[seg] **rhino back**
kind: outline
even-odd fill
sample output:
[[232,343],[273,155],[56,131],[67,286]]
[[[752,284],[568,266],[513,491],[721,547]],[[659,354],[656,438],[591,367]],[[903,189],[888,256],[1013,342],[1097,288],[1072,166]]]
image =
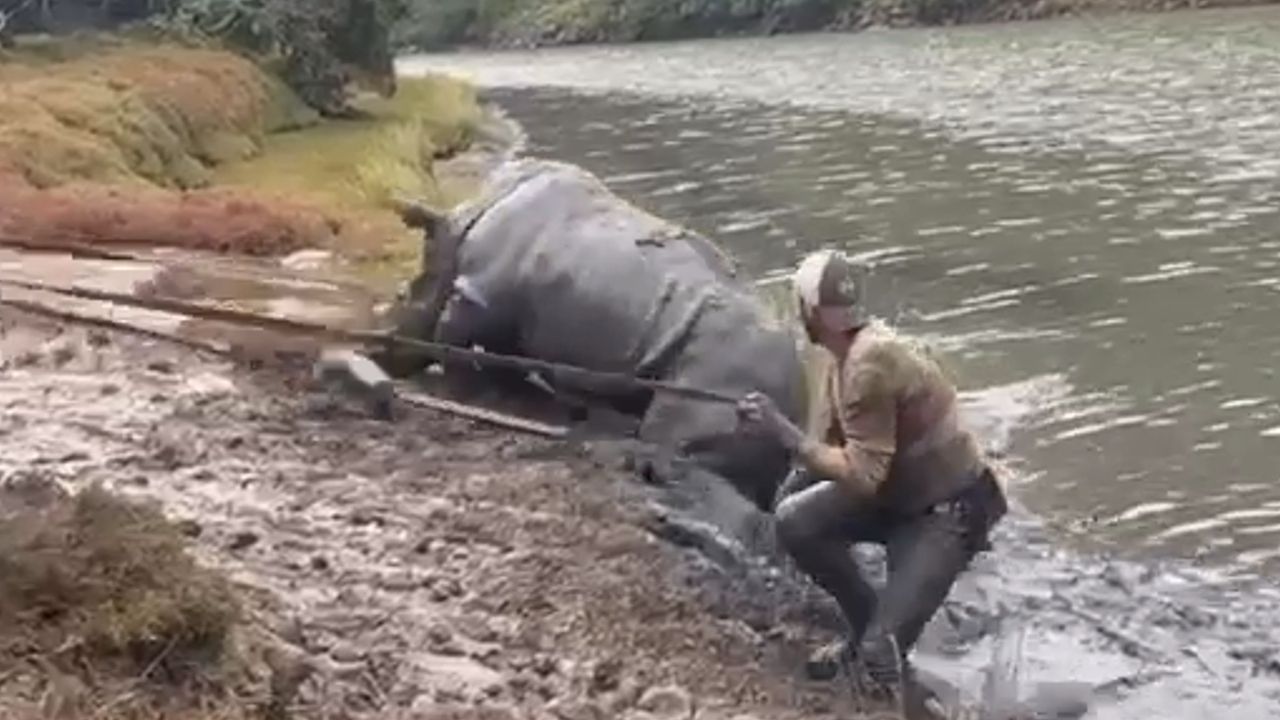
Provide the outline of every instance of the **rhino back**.
[[650,352],[652,344],[680,334],[678,325],[701,295],[728,278],[709,263],[683,230],[646,212],[609,192],[594,176],[574,166],[545,162],[511,173],[521,180],[480,216],[466,235],[461,256],[462,271],[509,312],[518,314],[522,350],[534,356],[606,370],[636,371]]

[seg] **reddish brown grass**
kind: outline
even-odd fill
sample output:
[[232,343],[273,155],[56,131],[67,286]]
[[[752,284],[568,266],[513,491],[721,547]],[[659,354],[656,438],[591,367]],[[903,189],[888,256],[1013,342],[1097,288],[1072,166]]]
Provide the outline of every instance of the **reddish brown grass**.
[[146,187],[126,187],[95,183],[73,183],[50,189],[36,189],[11,176],[0,179],[0,193],[9,201],[0,207],[0,237],[17,238],[34,244],[75,242],[99,245],[123,244],[171,246],[252,255],[279,255],[303,248],[329,245],[341,226],[314,207],[281,199],[261,198],[244,189],[212,189],[180,192]]

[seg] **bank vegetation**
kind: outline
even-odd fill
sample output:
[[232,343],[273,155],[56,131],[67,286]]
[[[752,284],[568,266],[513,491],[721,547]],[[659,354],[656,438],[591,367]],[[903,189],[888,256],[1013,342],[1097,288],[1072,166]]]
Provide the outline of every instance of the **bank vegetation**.
[[445,204],[433,164],[467,147],[481,112],[471,87],[445,77],[398,80],[391,59],[390,33],[398,5],[382,0],[177,0],[166,2],[77,0],[0,0],[4,40],[0,55],[0,197],[0,236],[28,243],[161,245],[273,256],[307,248],[325,248],[373,262],[417,244],[393,211],[392,201],[401,196]]

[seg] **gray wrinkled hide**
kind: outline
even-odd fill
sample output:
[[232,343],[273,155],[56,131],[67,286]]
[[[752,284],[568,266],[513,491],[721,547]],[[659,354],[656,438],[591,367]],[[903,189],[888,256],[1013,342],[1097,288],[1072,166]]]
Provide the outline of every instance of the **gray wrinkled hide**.
[[[441,223],[452,233],[457,255],[448,271],[438,273],[432,289],[418,288],[428,296],[450,287],[454,269],[481,294],[481,305],[454,291],[442,302],[420,301],[419,308],[444,305],[438,319],[416,317],[402,326],[406,332],[430,332],[436,340],[458,345],[472,345],[596,370],[628,373],[741,395],[755,389],[769,394],[794,421],[802,422],[804,409],[803,373],[793,337],[773,322],[750,286],[735,279],[732,265],[708,239],[655,217],[611,194],[597,178],[574,165],[526,159],[508,162],[495,173],[484,193]],[[788,466],[784,451],[771,440],[739,431],[734,406],[689,400],[660,392],[646,408],[639,438],[679,452],[732,482],[737,490],[767,508]]]

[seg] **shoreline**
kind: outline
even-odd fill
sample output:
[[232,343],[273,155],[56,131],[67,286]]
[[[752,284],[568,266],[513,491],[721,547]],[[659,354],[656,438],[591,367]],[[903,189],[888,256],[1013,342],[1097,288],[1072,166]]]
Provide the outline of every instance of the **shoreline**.
[[[524,126],[497,101],[483,101],[482,106],[484,130],[477,134],[478,142],[472,147],[451,158],[441,161],[441,174],[453,176],[453,182],[477,183],[497,164],[526,152],[528,136]],[[1136,567],[1167,567],[1176,572],[1203,576],[1213,584],[1241,590],[1280,590],[1280,584],[1257,573],[1239,576],[1241,569],[1228,563],[1218,564],[1178,555],[1129,556],[1124,549],[1102,544],[1060,542],[1072,552],[1091,561],[1128,563]],[[1069,522],[1054,523],[1046,516],[1024,506],[1019,510],[1029,527],[1055,541],[1063,541],[1078,535],[1067,529]],[[768,275],[756,280],[757,287],[764,288],[785,281],[785,275]],[[995,456],[1004,459],[1007,441],[991,444]],[[478,94],[483,95],[485,88],[477,87]],[[1024,470],[1019,463],[1018,474]],[[713,236],[712,241],[723,242]]]
[[[1149,15],[1099,31],[1073,20],[1031,33],[1009,28],[970,34],[946,31],[850,40],[778,39],[639,48],[571,49],[477,58],[424,57],[403,67],[434,67],[494,85],[488,97],[511,105],[545,153],[566,157],[618,180],[617,189],[707,231],[720,227],[758,271],[787,264],[786,251],[770,242],[838,242],[847,217],[851,245],[885,250],[891,261],[905,263],[916,304],[906,317],[974,356],[995,355],[995,362],[971,364],[984,384],[1080,369],[1078,393],[1114,387],[1107,400],[1161,414],[1165,401],[1126,390],[1124,369],[1055,359],[1057,349],[1078,354],[1089,338],[1123,347],[1124,331],[1088,325],[1105,312],[1083,300],[1055,315],[1047,302],[1079,272],[1083,284],[1138,304],[1185,281],[1139,290],[1127,278],[1143,278],[1166,246],[1151,247],[1153,259],[1120,248],[1162,236],[1164,226],[1192,228],[1214,243],[1247,245],[1255,211],[1237,197],[1263,187],[1267,160],[1254,136],[1214,134],[1231,126],[1205,120],[1251,102],[1246,92],[1203,103],[1181,120],[1177,87],[1196,85],[1178,72],[1198,52],[1204,61],[1195,76],[1227,79],[1247,58],[1266,68],[1274,55],[1251,47],[1274,28],[1275,7],[1192,18]],[[1077,529],[1089,546],[1217,562],[1242,575],[1268,572],[1267,523],[1230,515],[1250,502],[1230,499],[1221,510],[1200,505],[1199,463],[1210,455],[1241,464],[1248,479],[1265,484],[1266,468],[1251,451],[1275,421],[1222,409],[1208,399],[1194,403],[1167,430],[1098,432],[1096,442],[1107,450],[1091,455],[1086,422],[1045,411],[1025,450],[1053,457],[1039,469],[1047,479],[1028,494],[1067,526],[1096,509],[1101,522]],[[1157,197],[1162,183],[1145,181],[1157,167],[1190,196],[1251,212],[1229,222],[1195,214],[1191,199],[1157,220],[1147,220],[1147,192]],[[1128,438],[1162,445],[1182,430],[1230,420],[1223,450],[1174,444],[1169,453],[1188,453],[1176,461],[1122,447]],[[1242,364],[1224,352],[1223,397],[1270,397],[1270,388],[1240,380]],[[1152,344],[1173,344],[1159,313],[1117,307],[1108,323],[1151,324]],[[939,182],[937,216],[910,216],[902,199],[930,202],[917,187]],[[1045,361],[1035,358],[1034,345],[974,334],[996,325],[1013,337],[1044,338]],[[989,293],[1012,309],[1002,312],[945,304]],[[1011,257],[1048,264],[1044,271],[1015,271],[1022,282],[1011,282],[1000,268]],[[1114,416],[1104,402],[1063,397],[1061,403],[1098,411],[1101,426]],[[1170,61],[1132,62],[1145,45],[1169,46]],[[1230,140],[1241,143],[1236,162],[1255,176],[1215,162]],[[965,161],[981,179],[981,200],[966,202]],[[1105,196],[1109,221],[1090,221],[1086,200]],[[1089,248],[1080,270],[1071,247],[1041,239],[1064,236]],[[1180,388],[1187,381],[1178,370],[1157,368],[1160,383]],[[879,143],[897,148],[863,162],[858,149]],[[1105,266],[1113,227],[1121,267]],[[1146,484],[1121,484],[1135,468],[1150,469]],[[1022,187],[1046,202],[1019,208]],[[1203,144],[1171,138],[1203,130]],[[859,219],[874,227],[871,237],[856,237]],[[1113,82],[1106,49],[1117,50]],[[863,67],[883,67],[881,73],[841,72]],[[1094,164],[1111,184],[1094,184]],[[1241,123],[1259,120],[1241,106]],[[1140,506],[1142,516],[1128,520],[1127,508]],[[916,239],[908,231],[917,226],[930,231]],[[938,289],[918,280],[936,277]],[[942,47],[934,54],[909,49]]]
[[[960,584],[947,612],[955,617],[984,618],[992,624],[966,641],[970,643],[957,659],[944,650],[942,660],[928,669],[954,680],[958,666],[973,671],[975,657],[995,651],[1006,636],[984,634],[1008,620],[1023,627],[1040,647],[1027,650],[1026,664],[1040,668],[1093,665],[1073,681],[1095,676],[1115,703],[1129,686],[1139,705],[1167,700],[1166,709],[1176,708],[1171,685],[1141,669],[1149,663],[1182,664],[1182,672],[1213,688],[1220,680],[1243,673],[1259,678],[1255,696],[1280,700],[1280,686],[1274,686],[1269,663],[1280,659],[1280,652],[1258,656],[1259,644],[1245,638],[1274,624],[1268,619],[1280,616],[1280,589],[1272,579],[1254,574],[1246,578],[1233,577],[1233,569],[1182,557],[1133,558],[1109,548],[1073,548],[1047,519],[1021,506],[1000,533],[996,555],[986,559]],[[703,539],[708,557],[739,551],[751,555],[762,519],[731,502],[726,510],[704,498],[717,495],[689,489],[694,505],[683,510],[695,522],[711,522],[723,535]],[[1198,707],[1217,707],[1233,696],[1223,688],[1216,701],[1197,694]],[[734,528],[756,528],[743,536],[735,536]],[[978,680],[971,674],[965,687],[972,691]],[[934,648],[945,648],[947,641],[938,639]],[[1245,718],[1265,717],[1244,712]],[[1113,669],[1131,663],[1127,671]]]

